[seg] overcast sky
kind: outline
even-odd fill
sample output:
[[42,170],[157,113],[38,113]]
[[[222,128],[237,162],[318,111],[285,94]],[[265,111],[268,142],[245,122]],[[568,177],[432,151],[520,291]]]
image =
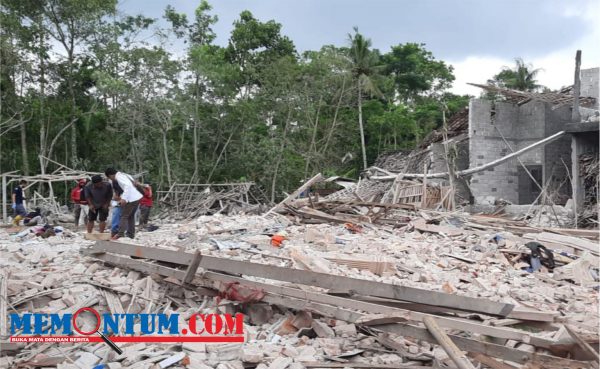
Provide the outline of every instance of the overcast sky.
[[[542,70],[539,75],[540,83],[554,89],[573,83],[574,53],[580,48],[583,53],[583,68],[600,66],[600,1],[594,0],[212,0],[213,14],[218,15],[219,21],[215,28],[218,44],[226,45],[233,22],[242,10],[250,10],[260,21],[275,20],[282,24],[282,33],[291,38],[299,51],[318,49],[325,44],[344,45],[353,26],[358,26],[361,33],[370,38],[374,47],[386,52],[394,45],[407,42],[425,43],[434,56],[454,65],[456,78],[453,88],[454,93],[479,94],[479,89],[466,85],[467,82],[484,82],[505,66],[511,66],[515,57],[520,57]],[[161,18],[167,4],[171,4],[179,12],[187,13],[190,20],[200,0],[120,0],[120,9],[129,14],[141,13],[149,17]]]

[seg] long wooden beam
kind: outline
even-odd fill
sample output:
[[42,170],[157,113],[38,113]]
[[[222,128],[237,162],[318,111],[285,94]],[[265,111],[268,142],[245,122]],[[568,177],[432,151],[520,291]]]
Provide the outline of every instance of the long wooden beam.
[[324,179],[321,173],[319,173],[313,177],[306,182],[297,189],[291,194],[289,195],[282,201],[276,205],[262,216],[266,216],[271,213],[278,210],[284,205],[293,200],[297,197],[303,192],[311,187],[312,185],[321,181]]
[[[373,314],[404,315],[408,320],[419,322],[425,317],[434,315],[375,303],[302,290],[288,287],[252,281],[233,276],[207,271],[202,274],[202,278],[215,282],[223,282],[230,283],[235,282],[263,290],[268,292],[316,302],[358,310]],[[531,344],[542,348],[551,349],[555,341],[539,337],[518,329],[488,326],[466,320],[448,317],[436,317],[439,324],[445,328],[461,330],[467,332],[475,333],[503,339],[509,339]],[[177,277],[182,271],[170,268],[166,269],[162,266],[154,264],[149,264],[148,268],[156,268],[145,272],[152,272]],[[126,258],[122,259],[113,259],[124,265],[131,267],[136,265],[137,260]],[[96,254],[93,256],[109,262],[113,255],[105,254]],[[203,283],[200,279],[196,277],[195,284]]]
[[[409,287],[382,283],[304,270],[285,268],[270,265],[247,262],[209,256],[202,256],[199,267],[209,270],[246,275],[296,283],[341,291],[388,298],[430,305],[447,307],[465,311],[482,313],[495,316],[507,317],[515,306],[511,304],[495,302],[487,300],[455,295]],[[161,249],[107,241],[99,241],[91,247],[91,252],[111,252],[119,254],[147,258],[186,266],[192,263],[193,254]]]
[[[480,353],[523,364],[531,361],[542,364],[545,368],[558,369],[585,369],[589,368],[589,363],[523,351],[508,347],[449,334],[449,337],[461,350]],[[363,314],[338,306],[318,303],[307,299],[298,298],[267,292],[263,301],[295,309],[308,309],[333,318],[350,322],[359,321]],[[185,271],[175,269],[130,258],[108,254],[97,254],[92,257],[123,267],[123,266],[146,273],[155,273],[165,276],[180,279],[185,276]],[[421,339],[432,343],[436,343],[435,339],[426,329],[406,324],[393,323],[375,326],[371,328],[384,332]],[[209,281],[207,282],[226,285],[224,281],[228,278],[237,278],[232,276],[218,275],[223,281]],[[212,278],[219,273],[205,272],[203,280],[207,281],[206,277]]]
[[[567,133],[565,131],[561,131],[534,143],[510,154],[490,162],[477,167],[459,171],[455,173],[458,176],[467,176],[499,165],[507,161],[524,154],[531,150],[550,143]],[[378,176],[372,176],[371,179],[382,180],[394,180],[400,175],[404,177],[419,178],[444,178],[448,176],[448,173],[444,172],[442,173],[431,173],[427,174],[419,173],[400,173],[396,175]]]

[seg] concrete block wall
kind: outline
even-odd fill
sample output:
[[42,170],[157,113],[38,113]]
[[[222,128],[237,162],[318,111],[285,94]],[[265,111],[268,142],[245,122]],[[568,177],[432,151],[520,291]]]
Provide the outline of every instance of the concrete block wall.
[[[519,150],[532,144],[546,137],[545,131],[546,108],[544,102],[535,101],[531,101],[519,107],[518,119],[515,123],[516,139],[516,146],[515,150]],[[519,157],[525,165],[542,165],[544,156],[544,148],[537,148]]]
[[[510,153],[510,151],[492,124],[492,114],[490,101],[479,99],[471,99],[469,107],[470,112],[469,117],[469,167],[473,168],[497,159]],[[518,175],[515,165],[515,161],[511,160],[497,166],[475,174],[471,177],[469,186],[476,203],[484,203],[494,198],[507,200],[514,203],[518,203]],[[514,124],[518,116],[518,107],[505,103],[497,103],[494,120],[496,125],[511,146],[515,147],[514,134]]]
[[596,67],[597,68],[583,69],[581,71],[581,88],[580,90],[581,96],[588,97],[592,97],[596,98],[596,102],[595,107],[597,110],[599,107],[599,102],[600,98],[599,93],[599,82],[600,68]]
[[[559,200],[559,204],[563,204],[570,197],[571,191],[571,187],[570,182],[567,177],[568,173],[567,168],[571,168],[571,138],[566,135],[544,147],[544,169],[543,174],[545,182],[552,188],[558,188],[561,196]],[[571,106],[563,106],[553,110],[549,104],[546,108],[546,116],[545,133],[546,137],[563,130],[565,125],[571,122]]]
[[[431,164],[429,168],[429,173],[447,172],[447,167],[443,142],[434,143],[429,146]],[[458,137],[449,140],[451,145],[456,145],[457,156],[455,161],[456,169],[461,170],[468,169],[469,165],[469,141],[470,140]],[[466,182],[460,179],[456,181],[457,201],[461,201],[464,200],[469,201],[471,194]],[[439,183],[445,186],[449,186],[449,181],[446,179],[431,179],[431,181]]]

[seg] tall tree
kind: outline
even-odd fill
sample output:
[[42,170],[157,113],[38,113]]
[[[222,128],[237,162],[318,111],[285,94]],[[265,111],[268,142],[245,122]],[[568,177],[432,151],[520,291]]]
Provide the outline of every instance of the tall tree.
[[379,69],[377,64],[378,62],[378,55],[371,50],[372,41],[359,33],[358,28],[354,27],[354,35],[348,33],[348,38],[350,46],[349,54],[352,61],[352,72],[357,88],[358,121],[360,133],[363,164],[363,169],[367,169],[367,161],[362,109],[363,94],[367,93],[372,94],[379,92],[372,79]]
[[218,17],[209,13],[212,9],[211,5],[205,0],[201,0],[200,4],[195,11],[195,18],[193,23],[189,23],[185,14],[177,13],[173,7],[167,6],[165,13],[165,18],[170,21],[175,34],[179,38],[184,38],[186,43],[189,42],[188,57],[188,61],[194,74],[193,79],[193,143],[194,171],[192,175],[192,181],[199,175],[199,167],[200,163],[199,156],[201,108],[202,103],[202,99],[206,84],[199,72],[198,68],[193,67],[197,65],[194,61],[194,56],[215,50],[209,47],[212,43],[216,36],[212,28],[214,24],[218,21]]

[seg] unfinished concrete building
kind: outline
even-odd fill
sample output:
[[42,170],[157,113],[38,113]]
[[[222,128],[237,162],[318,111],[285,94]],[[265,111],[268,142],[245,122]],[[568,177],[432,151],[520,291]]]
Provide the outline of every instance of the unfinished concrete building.
[[[473,168],[505,156],[561,131],[565,131],[570,124],[580,124],[572,121],[573,97],[568,90],[558,93],[537,94],[517,93],[507,90],[496,89],[491,92],[498,92],[505,96],[505,101],[493,101],[486,99],[471,99],[469,106],[469,166]],[[569,178],[573,161],[571,136],[564,135],[556,140],[542,147],[534,149],[516,158],[482,172],[474,173],[470,180],[469,184],[475,203],[488,203],[501,199],[517,204],[530,204],[537,201],[544,187],[547,196],[555,203],[564,205],[572,196],[573,188]],[[596,116],[598,105],[598,68],[582,70],[581,90],[582,114],[581,119],[586,121]],[[585,151],[595,148],[597,153],[598,144],[597,134],[589,141]],[[590,124],[591,129],[599,130],[597,121]],[[480,86],[488,90],[493,90],[488,86]]]

